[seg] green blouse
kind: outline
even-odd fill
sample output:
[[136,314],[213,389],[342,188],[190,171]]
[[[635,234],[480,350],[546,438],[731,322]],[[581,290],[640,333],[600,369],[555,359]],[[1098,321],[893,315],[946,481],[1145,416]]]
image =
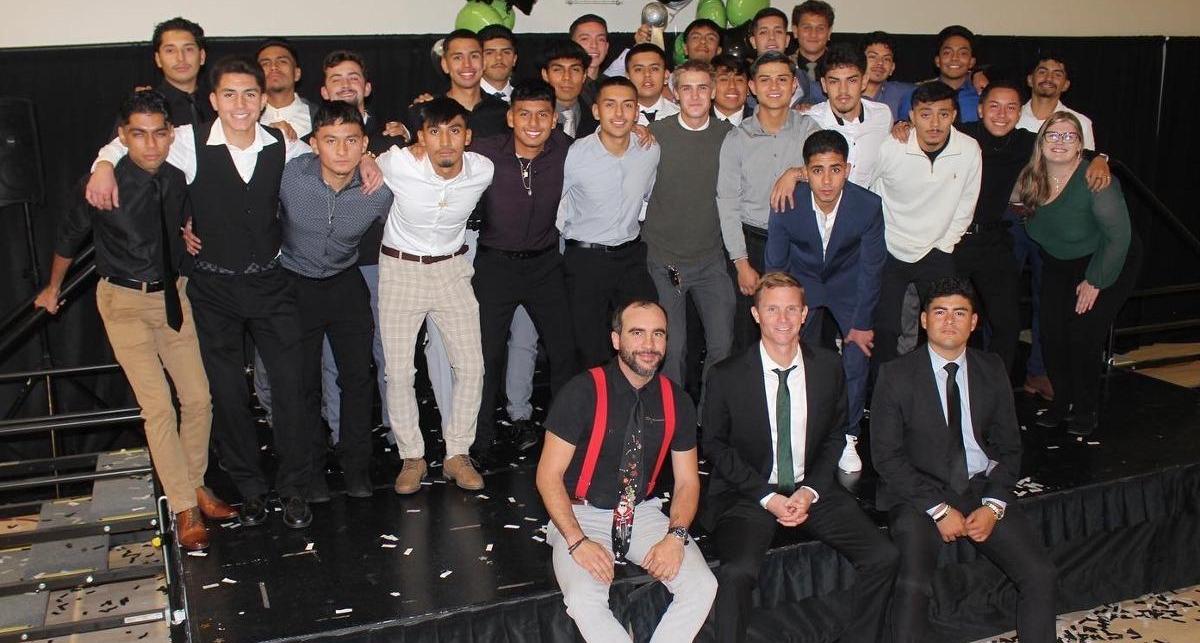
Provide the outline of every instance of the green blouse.
[[1086,165],[1081,163],[1057,199],[1036,209],[1026,224],[1028,234],[1049,254],[1057,259],[1068,260],[1092,255],[1084,276],[1091,285],[1102,289],[1110,286],[1116,281],[1122,270],[1131,239],[1131,225],[1127,206],[1118,181],[1115,177],[1106,189],[1094,193],[1089,188],[1085,179]]

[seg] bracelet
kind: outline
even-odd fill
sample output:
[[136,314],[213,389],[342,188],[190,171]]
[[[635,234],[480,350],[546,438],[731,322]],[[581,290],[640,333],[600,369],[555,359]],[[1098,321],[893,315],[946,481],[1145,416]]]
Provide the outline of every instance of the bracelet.
[[567,551],[569,555],[573,555],[574,551],[583,543],[588,540],[588,536],[584,535],[575,543],[569,546]]
[[932,517],[935,522],[939,522],[946,517],[947,517],[950,511],[950,507],[947,503],[943,503],[940,507],[934,514]]

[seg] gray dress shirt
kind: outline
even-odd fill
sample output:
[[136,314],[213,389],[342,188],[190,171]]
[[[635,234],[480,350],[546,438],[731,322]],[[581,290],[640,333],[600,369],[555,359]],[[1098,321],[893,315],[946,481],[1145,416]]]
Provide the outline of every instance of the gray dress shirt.
[[600,141],[598,132],[577,140],[569,149],[565,163],[562,198],[558,207],[557,226],[565,239],[615,246],[636,239],[640,233],[640,221],[644,218],[645,208],[653,190],[660,153],[657,143],[643,149],[632,135],[624,155],[618,157],[610,154]]

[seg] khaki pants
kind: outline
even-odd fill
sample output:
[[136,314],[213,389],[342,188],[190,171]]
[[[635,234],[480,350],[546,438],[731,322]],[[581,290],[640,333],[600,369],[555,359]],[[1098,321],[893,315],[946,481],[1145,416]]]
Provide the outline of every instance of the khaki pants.
[[[114,285],[102,279],[98,284],[96,293],[97,305],[116,358],[126,376],[141,407],[147,441],[155,470],[165,491],[172,513],[179,513],[197,506],[196,488],[204,484],[212,419],[212,407],[207,378],[202,363],[190,304],[186,294],[187,278],[180,278],[178,287],[183,311],[183,325],[178,333],[167,326],[163,292],[146,293]],[[179,397],[181,418],[177,421],[169,384],[164,372],[164,366]]]

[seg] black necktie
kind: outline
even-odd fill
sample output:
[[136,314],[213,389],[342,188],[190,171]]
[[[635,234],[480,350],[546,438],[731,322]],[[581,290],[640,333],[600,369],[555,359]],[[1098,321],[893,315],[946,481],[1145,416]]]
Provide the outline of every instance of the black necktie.
[[201,120],[196,102],[195,95],[188,93],[185,95],[189,108],[191,119],[191,124],[195,128],[201,124]]
[[797,367],[793,366],[787,369],[772,369],[779,377],[776,400],[777,460],[777,488],[781,494],[789,495],[795,491],[795,472],[791,439],[791,405],[788,378],[790,373]]
[[158,205],[161,238],[160,236],[163,289],[167,323],[171,328],[177,332],[182,328],[182,309],[176,283],[176,278],[170,245],[169,227],[167,223],[167,215],[164,204],[165,198],[165,188],[162,184],[163,178],[160,174],[151,179],[155,189]]
[[621,465],[618,483],[618,500],[614,509],[611,533],[614,557],[619,561],[624,561],[630,545],[634,516],[635,506],[640,499],[643,462],[643,434],[645,413],[639,391],[624,437]]
[[951,362],[943,366],[948,375],[946,388],[948,425],[951,432],[950,440],[949,459],[950,483],[953,490],[959,493],[964,493],[968,487],[968,475],[962,429],[962,408],[960,391],[956,378],[959,367],[957,363]]
[[657,110],[641,110],[641,113],[646,117],[649,122],[655,122],[656,118]]

